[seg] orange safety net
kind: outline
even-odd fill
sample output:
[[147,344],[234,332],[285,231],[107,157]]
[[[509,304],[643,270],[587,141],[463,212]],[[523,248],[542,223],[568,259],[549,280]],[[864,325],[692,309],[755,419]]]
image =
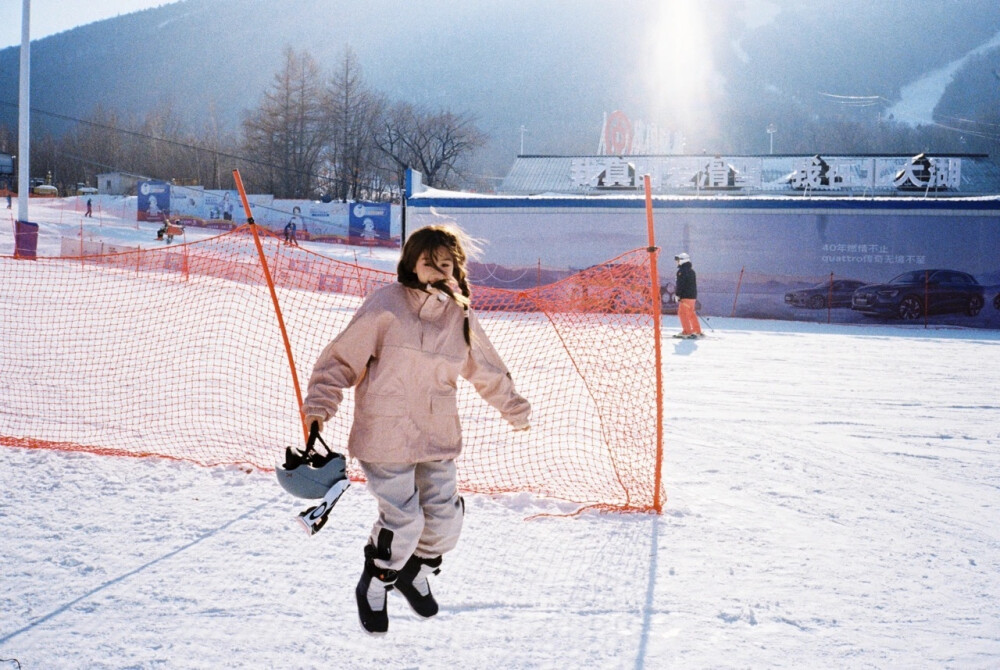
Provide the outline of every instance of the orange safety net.
[[[288,446],[303,442],[301,420],[287,355],[261,263],[248,225],[214,238],[169,247],[80,256],[80,242],[68,241],[61,257],[31,259],[0,258],[0,445],[74,449],[118,455],[155,455],[207,464],[243,463],[269,470]],[[465,446],[459,465],[460,487],[471,492],[527,492],[598,507],[643,510],[654,509],[658,444],[657,404],[649,250],[643,248],[544,287],[514,291],[473,286],[473,305],[486,332],[509,367],[520,393],[533,404],[532,429],[516,433],[463,380],[458,391]],[[365,294],[377,286],[396,280],[394,274],[333,260],[298,247],[285,245],[265,231],[259,231],[263,250],[273,280],[298,378],[304,385],[322,348],[347,324]],[[323,434],[335,449],[346,444],[354,398],[348,390],[339,415],[328,422]]]

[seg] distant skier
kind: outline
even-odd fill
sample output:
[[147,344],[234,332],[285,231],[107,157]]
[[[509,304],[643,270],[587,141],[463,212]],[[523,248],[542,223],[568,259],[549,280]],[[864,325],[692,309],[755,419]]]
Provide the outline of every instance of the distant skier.
[[86,205],[86,212],[84,216],[87,217],[91,217],[92,219],[92,199],[88,198]]
[[284,228],[285,238],[285,245],[291,245],[298,246],[296,234],[298,223],[302,221],[301,214],[301,210],[299,206],[295,206],[293,209],[292,216]]
[[296,232],[297,226],[293,217],[286,225],[284,229],[284,241],[285,245],[289,245],[298,246],[296,238]]
[[691,263],[690,257],[685,251],[675,256],[675,260],[677,264],[676,286],[675,295],[678,300],[678,315],[681,322],[682,332],[674,336],[683,339],[694,339],[704,337],[696,314],[697,290],[696,274]]
[[184,230],[182,226],[170,221],[168,217],[164,215],[162,225],[157,232],[157,240],[164,240],[168,244],[172,243],[175,235],[182,234]]

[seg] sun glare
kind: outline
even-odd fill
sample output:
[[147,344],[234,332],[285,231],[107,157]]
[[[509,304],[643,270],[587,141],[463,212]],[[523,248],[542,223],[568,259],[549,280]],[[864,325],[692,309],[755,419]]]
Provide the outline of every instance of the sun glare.
[[658,113],[681,123],[695,120],[695,115],[707,113],[706,107],[716,77],[703,4],[684,0],[662,3],[655,20],[651,21],[648,35],[649,53],[643,65],[648,83],[650,101]]

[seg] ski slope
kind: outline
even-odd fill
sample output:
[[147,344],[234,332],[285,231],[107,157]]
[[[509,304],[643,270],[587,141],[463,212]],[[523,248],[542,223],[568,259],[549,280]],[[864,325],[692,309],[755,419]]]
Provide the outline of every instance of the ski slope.
[[[1000,332],[914,326],[852,326],[710,318],[705,341],[665,339],[665,510],[663,516],[602,514],[527,495],[468,497],[464,536],[432,583],[442,611],[434,620],[418,620],[399,596],[390,593],[388,636],[371,638],[358,625],[353,592],[376,505],[360,483],[348,489],[320,534],[308,538],[292,519],[304,506],[287,496],[269,473],[230,467],[203,468],[180,462],[0,447],[0,659],[16,659],[22,668],[813,668],[993,668],[1000,665],[1000,405],[996,389]],[[665,337],[679,327],[675,316],[664,316]],[[8,229],[0,231],[0,253],[11,246]]]

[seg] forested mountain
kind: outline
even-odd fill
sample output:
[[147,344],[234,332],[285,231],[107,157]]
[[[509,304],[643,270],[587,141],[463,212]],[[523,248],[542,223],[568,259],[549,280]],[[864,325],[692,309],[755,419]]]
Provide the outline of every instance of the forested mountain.
[[[369,0],[361,3],[344,0],[184,0],[167,5],[91,24],[32,43],[32,126],[37,132],[63,133],[100,107],[123,117],[141,117],[151,109],[168,108],[196,132],[215,124],[237,133],[247,110],[255,108],[280,65],[286,46],[308,52],[324,67],[334,67],[347,45],[355,52],[367,84],[392,99],[473,114],[490,141],[479,156],[482,171],[502,177],[520,148],[522,125],[525,153],[571,154],[596,152],[603,114],[618,109],[636,119],[684,134],[687,152],[759,153],[768,151],[767,125],[776,123],[780,152],[918,151],[997,151],[1000,132],[1000,48],[970,58],[947,89],[938,109],[972,124],[967,137],[946,129],[926,129],[920,134],[892,127],[889,111],[908,83],[959,58],[1000,34],[1000,4],[993,0],[904,1],[900,0],[814,0],[809,3],[757,0],[708,0],[695,4],[641,0],[555,2],[544,0]],[[18,48],[0,50],[0,123],[16,129]],[[703,33],[709,46],[694,50],[683,42],[689,25]],[[674,87],[669,76],[691,75],[688,89]]]

